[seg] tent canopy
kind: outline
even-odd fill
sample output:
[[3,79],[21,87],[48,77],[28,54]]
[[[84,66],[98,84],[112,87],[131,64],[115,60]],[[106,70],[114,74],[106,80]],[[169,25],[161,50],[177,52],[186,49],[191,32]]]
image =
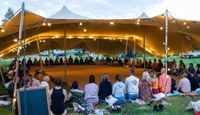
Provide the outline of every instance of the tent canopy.
[[50,19],[88,19],[88,18],[77,14],[71,11],[65,6],[63,6],[63,8],[59,11],[53,15],[48,18]]
[[[137,18],[129,19],[89,19],[74,13],[65,7],[63,7],[60,11],[49,18],[45,18],[29,11],[25,10],[25,22],[27,50],[28,54],[37,54],[38,52],[36,42],[38,41],[40,45],[40,51],[52,49],[64,49],[64,39],[67,39],[67,49],[78,48],[84,48],[92,52],[105,54],[108,55],[117,55],[125,51],[125,45],[128,39],[128,49],[134,49],[134,41],[136,45],[136,51],[143,53],[148,53],[156,56],[163,57],[165,53],[164,47],[165,35],[164,27],[165,23],[165,17],[162,15],[160,15],[150,18],[144,13]],[[175,23],[173,18],[169,17],[169,54],[192,51],[200,49],[200,21],[192,21],[188,20],[176,19]],[[4,25],[5,32],[0,34],[0,56],[3,58],[11,57],[16,55],[17,43],[12,40],[18,38],[19,27],[20,17],[20,12]],[[143,46],[143,42],[145,36],[145,52]],[[49,22],[52,26],[47,26]],[[42,24],[45,23],[45,26]]]

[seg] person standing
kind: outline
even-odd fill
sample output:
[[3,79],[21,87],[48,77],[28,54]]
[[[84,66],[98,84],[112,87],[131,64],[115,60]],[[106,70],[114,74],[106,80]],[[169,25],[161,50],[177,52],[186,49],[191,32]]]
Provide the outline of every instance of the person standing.
[[195,76],[195,70],[192,63],[191,64],[190,62],[189,67],[187,71],[187,77],[189,80],[191,84],[191,90],[194,91],[198,88],[199,88],[199,84]]

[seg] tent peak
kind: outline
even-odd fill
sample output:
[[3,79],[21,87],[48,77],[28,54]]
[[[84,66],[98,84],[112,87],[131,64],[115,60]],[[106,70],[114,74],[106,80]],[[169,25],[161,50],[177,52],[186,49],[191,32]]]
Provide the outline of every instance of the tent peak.
[[142,19],[146,19],[151,18],[144,12],[142,12],[142,14],[136,18]]
[[75,13],[70,10],[65,6],[63,6],[58,12],[48,18],[53,19],[88,19],[88,18]]

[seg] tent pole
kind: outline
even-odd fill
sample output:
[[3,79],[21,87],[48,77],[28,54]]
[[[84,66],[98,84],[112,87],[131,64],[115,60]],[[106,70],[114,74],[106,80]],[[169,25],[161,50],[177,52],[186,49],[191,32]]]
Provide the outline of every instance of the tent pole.
[[12,104],[12,111],[14,111],[16,99],[16,91],[17,87],[18,77],[19,64],[20,52],[20,48],[22,36],[23,27],[24,19],[24,12],[25,4],[23,1],[21,8],[22,6],[21,10],[20,21],[19,34],[18,43],[18,47],[16,59],[16,71],[14,81],[14,90]]
[[136,40],[134,36],[134,53],[136,53]]
[[67,65],[66,52],[66,48],[67,50],[66,45],[66,28],[65,27],[66,25],[64,23],[64,61],[65,59],[64,68],[64,82],[68,83],[67,82],[67,68],[66,63]]
[[133,67],[135,68],[135,63],[136,59],[135,61],[136,57],[136,40],[134,36],[134,63]]
[[36,40],[38,51],[38,52],[40,60],[39,59],[40,63],[40,69],[43,70],[43,67],[42,58],[40,54],[41,50],[40,52],[40,45],[38,39],[39,41],[38,37],[39,38],[38,34],[36,38],[38,40]]
[[168,11],[166,8],[165,15],[165,67],[166,71],[165,76],[165,91],[164,89],[165,93],[165,97],[167,97],[167,93],[166,89],[167,85],[167,78],[168,64]]
[[48,42],[48,54],[49,62],[48,63],[50,67],[50,60],[51,56],[50,58],[51,53],[50,48],[50,39]]
[[3,74],[3,68],[0,67],[0,74],[4,87],[5,85],[5,80]]
[[[126,42],[125,51],[125,57],[126,59],[126,55],[128,46],[128,38],[126,38]],[[125,65],[125,61],[124,59],[124,63]]]
[[146,52],[145,54],[146,50],[146,34],[145,36],[146,32],[145,28],[144,26],[143,35],[143,44],[144,56],[144,60],[143,58],[144,62],[144,70],[146,67],[146,61],[145,63],[146,59]]
[[99,59],[99,40],[98,39],[96,40],[97,46],[97,56]]
[[[27,79],[26,75],[27,77],[26,70],[26,50],[27,46],[26,41],[26,20],[24,20],[24,55],[23,62],[22,62],[24,67],[23,70],[24,75],[23,76],[24,90],[25,91],[24,94],[24,114],[27,114],[27,97],[26,93],[27,89],[26,90],[27,86],[26,83],[27,85],[26,77]],[[24,13],[24,17],[25,19],[25,15]]]

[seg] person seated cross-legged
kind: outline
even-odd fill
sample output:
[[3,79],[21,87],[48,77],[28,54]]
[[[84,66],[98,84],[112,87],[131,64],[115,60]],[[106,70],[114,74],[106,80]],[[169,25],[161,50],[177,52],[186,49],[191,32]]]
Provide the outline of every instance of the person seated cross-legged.
[[187,77],[187,73],[184,71],[182,71],[180,75],[181,77],[181,78],[177,87],[177,91],[181,92],[182,93],[187,93],[191,92],[191,85],[189,80],[187,80],[189,79],[185,77]]
[[114,104],[118,104],[116,105],[120,104],[124,104],[126,102],[125,97],[125,93],[126,87],[125,89],[125,84],[122,82],[121,77],[118,73],[115,77],[116,81],[116,82],[113,86],[112,95],[119,100]]
[[52,113],[50,114],[55,115],[66,115],[67,113],[67,111],[65,105],[65,101],[66,101],[68,97],[67,98],[67,94],[66,90],[61,87],[62,81],[60,78],[56,78],[55,81],[55,87],[52,89],[51,89],[49,93],[50,97],[50,108]]

